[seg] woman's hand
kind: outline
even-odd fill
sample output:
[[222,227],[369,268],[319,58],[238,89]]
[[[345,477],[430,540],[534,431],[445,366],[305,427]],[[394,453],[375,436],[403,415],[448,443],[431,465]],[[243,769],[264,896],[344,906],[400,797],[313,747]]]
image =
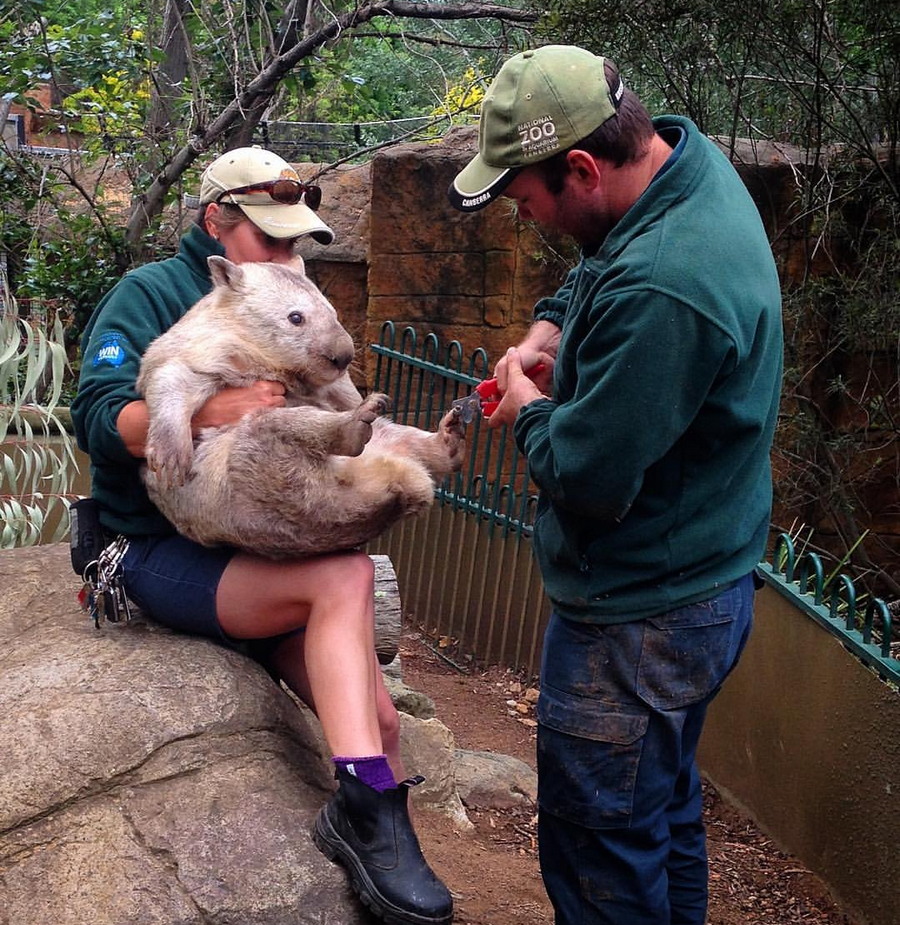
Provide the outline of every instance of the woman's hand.
[[[245,387],[226,387],[207,401],[192,418],[191,425],[194,436],[205,427],[216,427],[235,423],[247,414],[261,409],[283,407],[285,403],[283,383],[262,380]],[[149,417],[146,404],[143,400],[136,400],[124,406],[117,419],[117,428],[130,454],[137,458],[144,458],[149,427]]]
[[248,414],[260,410],[283,407],[285,403],[285,388],[282,383],[268,380],[259,380],[247,386],[224,388],[209,399],[195,414],[192,419],[192,431],[195,435],[205,427],[217,427],[235,423]]

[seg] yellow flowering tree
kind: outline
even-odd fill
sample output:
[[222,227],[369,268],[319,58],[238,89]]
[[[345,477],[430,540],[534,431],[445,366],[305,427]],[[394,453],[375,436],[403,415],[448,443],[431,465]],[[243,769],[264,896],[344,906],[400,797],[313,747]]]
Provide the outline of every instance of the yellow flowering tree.
[[490,78],[484,74],[480,67],[469,66],[458,82],[449,86],[442,102],[431,112],[434,118],[446,118],[455,123],[470,123],[476,121]]
[[118,141],[121,143],[142,136],[150,95],[149,81],[145,78],[138,81],[124,70],[118,70],[104,75],[92,86],[81,89],[65,98],[62,108],[71,128],[84,136],[87,144],[99,137],[103,139],[106,151]]

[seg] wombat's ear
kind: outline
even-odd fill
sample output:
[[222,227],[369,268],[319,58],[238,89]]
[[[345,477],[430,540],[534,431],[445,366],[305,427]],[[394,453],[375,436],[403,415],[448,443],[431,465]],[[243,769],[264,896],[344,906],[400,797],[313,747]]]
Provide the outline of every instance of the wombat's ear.
[[244,278],[244,273],[240,266],[221,256],[213,255],[208,257],[208,264],[214,286],[226,286],[234,290],[239,288]]
[[288,265],[291,269],[305,276],[305,263],[302,257],[298,254],[294,254]]

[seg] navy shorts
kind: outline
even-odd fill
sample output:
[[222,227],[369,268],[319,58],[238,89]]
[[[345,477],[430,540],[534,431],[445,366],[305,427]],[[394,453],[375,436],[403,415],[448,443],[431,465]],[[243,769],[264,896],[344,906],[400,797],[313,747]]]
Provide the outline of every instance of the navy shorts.
[[263,665],[276,682],[279,674],[273,664],[276,651],[282,642],[295,634],[305,632],[302,627],[284,634],[256,639],[235,639],[224,632],[217,617],[216,594],[221,577],[237,550],[230,547],[207,548],[175,533],[167,536],[138,536],[129,538],[129,548],[122,563],[126,595],[153,620],[174,630],[207,637],[231,649],[241,652]]
[[231,642],[221,628],[216,613],[216,591],[223,572],[236,552],[232,547],[207,548],[178,535],[163,536],[138,536],[129,538],[130,545],[122,563],[126,595],[154,620],[173,629],[226,642]]

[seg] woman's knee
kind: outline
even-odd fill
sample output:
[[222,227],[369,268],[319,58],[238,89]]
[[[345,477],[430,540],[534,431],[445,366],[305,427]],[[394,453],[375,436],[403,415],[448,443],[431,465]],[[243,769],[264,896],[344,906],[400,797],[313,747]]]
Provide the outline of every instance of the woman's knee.
[[364,553],[349,553],[339,558],[346,560],[343,564],[341,570],[346,572],[348,579],[353,582],[354,586],[370,590],[374,586],[375,569],[371,557]]
[[323,608],[331,612],[359,612],[361,616],[371,619],[370,610],[374,592],[374,564],[368,555],[356,552],[330,555],[292,562],[287,565],[286,578],[288,578],[291,594],[306,602],[314,609]]
[[321,560],[313,560],[324,570],[318,577],[319,588],[323,591],[327,588],[333,589],[343,597],[372,597],[374,586],[374,565],[371,558],[363,553],[346,553],[348,554],[333,555]]

